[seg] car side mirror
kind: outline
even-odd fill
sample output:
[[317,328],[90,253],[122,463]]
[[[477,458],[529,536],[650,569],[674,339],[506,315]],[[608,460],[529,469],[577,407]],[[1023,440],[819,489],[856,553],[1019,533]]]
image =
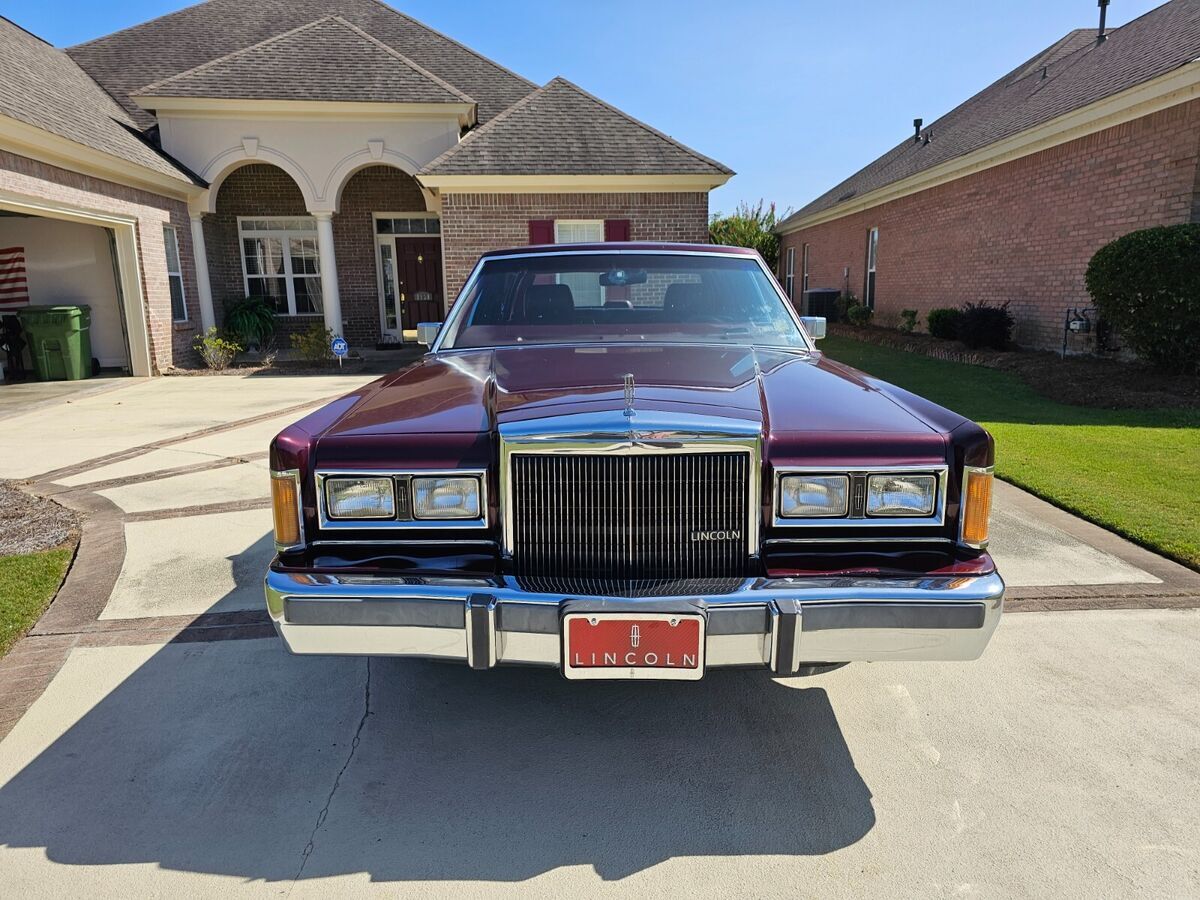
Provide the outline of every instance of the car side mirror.
[[810,337],[814,340],[820,340],[825,338],[827,334],[827,317],[803,316],[801,320]]
[[417,325],[417,342],[426,347],[431,347],[435,341],[442,325],[442,322],[424,322]]

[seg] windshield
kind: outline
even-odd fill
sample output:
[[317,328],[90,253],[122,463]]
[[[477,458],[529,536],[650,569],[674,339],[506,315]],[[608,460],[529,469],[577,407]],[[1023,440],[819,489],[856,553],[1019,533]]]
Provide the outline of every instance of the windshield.
[[610,342],[720,343],[809,349],[808,343],[767,274],[754,257],[652,253],[561,253],[537,256],[503,257],[487,260],[474,283],[458,303],[441,349],[498,347],[524,344]]

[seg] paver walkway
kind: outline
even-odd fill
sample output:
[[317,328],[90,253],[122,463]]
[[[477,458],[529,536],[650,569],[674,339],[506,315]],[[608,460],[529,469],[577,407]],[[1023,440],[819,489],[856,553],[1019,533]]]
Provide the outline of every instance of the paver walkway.
[[1199,727],[1194,712],[1200,662],[1200,577],[1003,484],[998,489],[993,550],[1010,589],[1009,611],[1053,610],[1008,616],[983,660],[969,664],[852,666],[818,679],[771,680],[763,673],[718,673],[696,686],[568,684],[538,669],[481,673],[414,661],[291,658],[281,648],[262,609],[261,576],[272,554],[265,451],[270,436],[312,406],[367,379],[231,379],[229,392],[196,391],[211,379],[161,379],[75,399],[70,417],[43,406],[9,420],[0,440],[0,476],[35,478],[37,489],[84,511],[88,521],[78,557],[57,602],[0,666],[0,800],[0,893],[225,894],[257,886],[343,894],[379,881],[389,892],[591,894],[606,886],[628,894],[713,891],[759,895],[986,893],[1127,893],[1131,884],[1169,894],[1200,881]]

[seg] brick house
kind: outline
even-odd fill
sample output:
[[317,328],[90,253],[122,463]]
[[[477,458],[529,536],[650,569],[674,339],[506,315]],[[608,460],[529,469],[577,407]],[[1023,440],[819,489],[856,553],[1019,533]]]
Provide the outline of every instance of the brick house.
[[921,311],[973,301],[1008,302],[1017,322],[1016,340],[1028,346],[1055,347],[1061,343],[1066,309],[1090,304],[1083,277],[1094,251],[1116,237],[1140,228],[1200,220],[1200,0],[1174,0],[1100,38],[1098,30],[1074,31],[882,156],[781,222],[780,278],[800,304],[804,289],[831,288],[853,293],[875,308],[877,321],[888,325],[905,307]]
[[21,303],[88,302],[92,306],[94,353],[102,363],[145,375],[194,360],[190,344],[201,329],[221,324],[225,303],[251,295],[270,298],[283,336],[321,323],[359,348],[415,339],[416,322],[440,319],[482,250],[529,243],[607,240],[707,241],[708,193],[732,176],[731,171],[558,77],[540,87],[376,0],[212,0],[62,51],[0,18],[0,250],[11,248],[24,258],[23,295],[0,295],[0,316]]

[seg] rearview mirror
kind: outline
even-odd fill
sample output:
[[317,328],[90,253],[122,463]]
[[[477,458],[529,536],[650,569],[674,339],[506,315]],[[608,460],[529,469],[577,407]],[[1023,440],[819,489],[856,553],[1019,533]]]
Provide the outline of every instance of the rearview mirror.
[[804,316],[800,319],[812,340],[820,340],[825,338],[827,333],[827,321],[826,317]]
[[440,330],[442,322],[424,322],[417,325],[417,342],[426,347],[431,347],[435,341]]

